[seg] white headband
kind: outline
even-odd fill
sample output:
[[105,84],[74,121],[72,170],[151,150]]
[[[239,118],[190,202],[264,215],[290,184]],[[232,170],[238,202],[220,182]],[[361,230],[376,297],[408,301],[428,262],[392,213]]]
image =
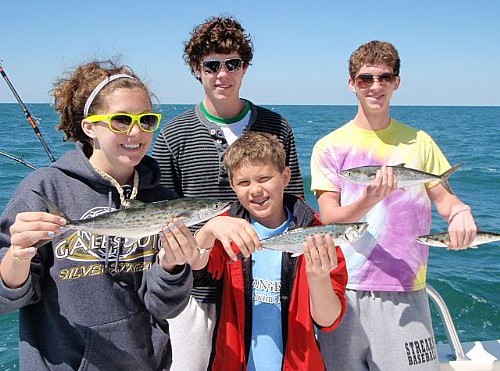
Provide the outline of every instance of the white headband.
[[98,93],[110,82],[119,78],[128,78],[135,79],[135,78],[129,75],[125,74],[117,74],[108,77],[104,80],[99,83],[94,89],[88,98],[85,104],[84,109],[84,117],[88,117],[88,112],[90,107]]

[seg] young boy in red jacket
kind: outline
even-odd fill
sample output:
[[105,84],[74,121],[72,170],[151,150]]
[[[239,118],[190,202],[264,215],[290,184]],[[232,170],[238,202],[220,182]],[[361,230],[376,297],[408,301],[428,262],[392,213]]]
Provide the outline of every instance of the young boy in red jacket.
[[[335,246],[331,235],[308,237],[304,247],[304,254],[297,258],[286,252],[263,249],[260,240],[276,235],[294,227],[312,226],[321,224],[315,211],[299,198],[283,192],[290,179],[290,170],[285,164],[285,150],[274,136],[265,133],[249,132],[244,134],[230,146],[224,157],[224,164],[229,174],[231,186],[239,199],[225,215],[210,220],[197,234],[196,239],[201,252],[199,258],[192,262],[196,284],[204,284],[211,280],[223,280],[222,300],[212,370],[323,370],[324,366],[315,336],[315,326],[323,331],[332,331],[339,324],[346,308],[344,294],[347,277],[344,258],[339,247]],[[209,254],[202,253],[206,248],[211,250]],[[241,223],[246,223],[248,228],[241,228]],[[240,224],[240,228],[232,228],[236,224]]]

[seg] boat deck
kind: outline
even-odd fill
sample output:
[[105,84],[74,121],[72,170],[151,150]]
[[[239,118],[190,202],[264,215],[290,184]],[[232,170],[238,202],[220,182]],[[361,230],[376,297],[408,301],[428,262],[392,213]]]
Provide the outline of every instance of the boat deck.
[[465,359],[460,359],[456,358],[449,344],[437,344],[437,349],[442,371],[487,371],[500,370],[500,340],[493,340],[491,341],[478,341],[461,344],[465,355]]

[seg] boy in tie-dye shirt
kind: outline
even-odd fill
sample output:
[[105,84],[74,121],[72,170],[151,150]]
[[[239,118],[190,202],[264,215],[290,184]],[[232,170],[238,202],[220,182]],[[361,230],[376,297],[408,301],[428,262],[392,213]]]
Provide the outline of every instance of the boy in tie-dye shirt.
[[[475,235],[476,227],[470,208],[438,182],[398,189],[397,180],[391,167],[384,166],[405,163],[406,167],[440,175],[450,168],[450,164],[432,138],[424,132],[391,119],[389,111],[390,98],[400,83],[400,59],[394,46],[388,42],[371,41],[359,47],[351,56],[349,63],[349,87],[358,97],[358,112],[353,120],[319,140],[314,147],[311,160],[312,188],[318,200],[322,223],[368,221],[369,232],[357,243],[343,246],[349,277],[347,294],[349,306],[344,320],[336,332],[318,335],[327,369],[345,370],[438,370],[439,366],[435,350],[429,306],[425,289],[428,254],[428,247],[417,243],[416,237],[429,233],[431,225],[431,200],[442,217],[449,221],[450,249],[460,249],[469,246]],[[361,185],[342,178],[338,175],[340,171],[366,165],[381,165],[380,169],[370,185]]]

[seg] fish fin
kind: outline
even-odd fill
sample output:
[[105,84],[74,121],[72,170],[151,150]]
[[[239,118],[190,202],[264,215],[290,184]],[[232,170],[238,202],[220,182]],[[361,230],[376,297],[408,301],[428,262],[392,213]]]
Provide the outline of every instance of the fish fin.
[[49,212],[49,213],[57,215],[69,221],[70,219],[56,204],[40,193],[38,191],[32,190],[36,195],[38,195],[45,205]]
[[440,177],[441,177],[441,183],[446,190],[451,194],[454,195],[454,193],[451,188],[448,182],[448,179],[451,175],[452,174],[462,166],[462,163],[459,163],[443,173]]
[[404,168],[406,164],[407,163],[400,163],[392,166],[393,167],[403,167]]
[[190,212],[188,211],[183,211],[175,215],[175,218],[189,218],[190,216]]

